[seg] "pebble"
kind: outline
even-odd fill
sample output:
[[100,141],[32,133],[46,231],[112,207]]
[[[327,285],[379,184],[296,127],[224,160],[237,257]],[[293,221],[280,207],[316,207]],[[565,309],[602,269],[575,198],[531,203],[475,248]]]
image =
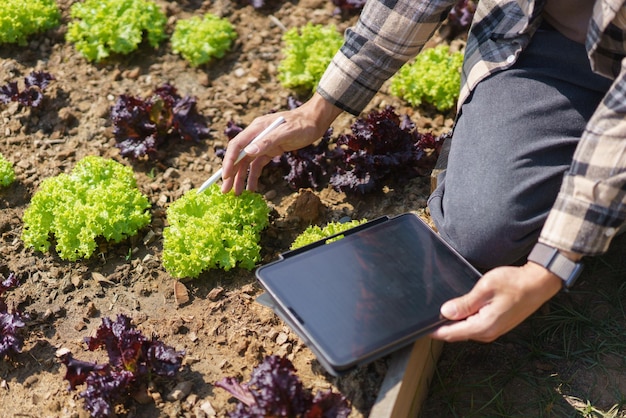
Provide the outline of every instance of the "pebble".
[[272,189],[268,191],[264,194],[264,198],[267,200],[271,200],[274,199],[277,195],[277,191],[273,189]]
[[288,341],[288,335],[285,333],[284,332],[280,332],[276,338],[276,342],[278,345],[282,345]]
[[38,382],[39,378],[35,375],[30,375],[25,379],[23,384],[25,388],[28,388]]
[[165,398],[169,401],[179,401],[185,399],[191,391],[193,386],[193,382],[189,381],[184,381],[177,384],[174,388]]
[[211,301],[216,301],[220,299],[224,293],[224,289],[221,287],[216,287],[211,290],[208,295],[208,299]]

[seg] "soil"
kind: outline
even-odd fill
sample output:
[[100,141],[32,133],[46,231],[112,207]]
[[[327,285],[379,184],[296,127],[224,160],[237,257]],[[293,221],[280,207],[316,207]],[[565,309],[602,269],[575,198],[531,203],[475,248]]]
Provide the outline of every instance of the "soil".
[[[64,38],[71,0],[60,1],[64,23],[57,29],[33,38],[27,46],[0,45],[0,85],[20,80],[34,70],[50,72],[56,79],[46,90],[44,103],[39,110],[20,107],[15,103],[0,107],[0,153],[14,163],[17,181],[0,192],[0,274],[5,277],[11,272],[18,274],[23,284],[8,294],[8,301],[29,314],[23,352],[0,362],[0,416],[78,417],[87,415],[76,392],[69,392],[64,368],[55,355],[60,348],[69,349],[78,359],[105,361],[101,353],[88,351],[83,341],[107,318],[122,313],[131,317],[139,329],[186,353],[182,370],[175,381],[164,383],[153,391],[150,398],[131,400],[118,408],[119,416],[225,416],[234,406],[232,398],[213,383],[227,375],[247,380],[253,368],[268,354],[286,355],[294,364],[305,387],[314,392],[330,388],[345,395],[352,405],[352,417],[368,416],[386,372],[385,358],[337,379],[325,373],[306,346],[271,311],[254,301],[261,291],[252,271],[236,269],[230,271],[210,270],[194,280],[181,283],[169,276],[160,263],[166,207],[193,187],[197,187],[221,166],[215,150],[228,142],[223,132],[229,120],[247,126],[255,117],[286,106],[288,95],[295,95],[281,86],[276,77],[284,29],[307,24],[334,24],[343,32],[357,17],[338,14],[329,0],[307,0],[277,3],[261,11],[225,0],[205,1],[157,2],[169,15],[169,31],[177,19],[208,12],[229,18],[239,34],[234,48],[224,58],[199,68],[192,68],[164,42],[156,51],[144,44],[137,52],[99,64],[89,63]],[[115,245],[102,245],[97,256],[75,262],[62,261],[53,251],[41,254],[24,247],[21,240],[22,216],[42,180],[71,170],[77,161],[88,155],[99,155],[134,166],[138,187],[152,202],[152,223],[136,237]],[[280,176],[264,175],[260,191],[274,210],[271,224],[263,235],[263,263],[274,260],[309,223],[323,224],[347,216],[358,219],[416,211],[427,219],[425,208],[430,181],[427,177],[414,179],[403,185],[389,185],[383,192],[361,197],[347,196],[328,187],[317,190],[290,190]],[[132,162],[118,155],[108,111],[120,94],[146,97],[167,81],[177,88],[180,95],[197,97],[198,111],[209,119],[213,137],[200,143],[179,143],[168,147],[161,162]],[[411,108],[382,90],[369,105],[370,110],[389,104],[418,124],[420,130],[439,134],[451,128],[452,116]],[[191,382],[191,390],[181,400],[171,400],[170,393],[179,382]],[[335,133],[347,132],[355,117],[343,114],[334,125]],[[300,213],[303,198],[322,202],[314,213]],[[188,302],[175,298],[174,288],[188,293]]]

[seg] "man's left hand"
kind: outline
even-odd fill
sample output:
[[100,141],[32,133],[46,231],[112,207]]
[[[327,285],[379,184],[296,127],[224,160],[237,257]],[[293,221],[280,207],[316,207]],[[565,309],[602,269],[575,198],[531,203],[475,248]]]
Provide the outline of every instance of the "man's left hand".
[[561,279],[543,267],[531,261],[520,267],[499,267],[489,271],[481,278],[470,292],[462,296],[446,302],[441,309],[442,315],[454,322],[441,326],[431,334],[433,338],[449,342],[471,340],[483,342],[491,342],[517,326],[538,309],[561,289],[562,283]]

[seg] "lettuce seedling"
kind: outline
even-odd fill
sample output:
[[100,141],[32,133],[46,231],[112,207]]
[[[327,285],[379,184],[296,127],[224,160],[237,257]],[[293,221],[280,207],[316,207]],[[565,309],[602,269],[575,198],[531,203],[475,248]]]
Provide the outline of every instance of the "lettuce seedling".
[[430,103],[440,111],[446,111],[454,107],[459,94],[462,62],[463,62],[463,54],[459,51],[451,53],[448,45],[440,45],[423,50],[412,63],[408,63],[401,67],[397,74],[392,78],[390,86],[390,93],[405,100],[413,106],[417,106],[424,102]]
[[237,37],[234,27],[227,19],[219,17],[213,14],[208,13],[201,19],[197,16],[187,19],[179,20],[176,24],[174,31],[171,37],[172,50],[182,55],[194,68],[204,64],[215,58],[222,58],[231,47],[233,42]]
[[260,258],[260,233],[269,223],[269,208],[261,195],[256,193],[245,191],[237,197],[234,193],[223,194],[215,184],[202,193],[197,193],[196,189],[191,190],[170,205],[167,210],[167,220],[169,224],[163,231],[163,250],[162,259],[165,269],[173,276],[179,278],[187,277],[196,278],[202,271],[213,268],[220,268],[227,271],[237,265],[243,268],[252,269]]
[[182,97],[178,94],[176,88],[167,83],[155,90],[153,94],[145,100],[140,98],[127,95],[120,95],[111,110],[111,119],[114,125],[113,133],[116,141],[116,147],[120,149],[121,155],[136,159],[146,156],[154,159],[158,158],[158,148],[171,139],[178,139],[197,142],[210,136],[210,132],[204,117],[197,112],[196,105],[196,98],[188,96]]
[[47,251],[51,245],[50,236],[56,238],[56,250],[62,259],[74,261],[81,257],[89,258],[97,249],[97,239],[101,237],[116,243],[135,234],[151,220],[148,210],[151,206],[147,198],[138,190],[132,169],[115,161],[96,156],[88,156],[79,161],[71,173],[45,179],[41,184],[24,213],[22,238],[26,246],[42,252]]
[[[289,250],[293,250],[318,241],[360,225],[366,223],[366,218],[361,220],[353,220],[346,222],[330,222],[323,227],[315,225],[310,225],[300,234],[296,237]],[[326,244],[343,238],[343,235],[339,235],[326,241]]]
[[78,395],[84,400],[84,407],[93,417],[104,418],[114,416],[116,404],[121,403],[142,389],[157,376],[174,379],[181,366],[184,352],[180,352],[158,340],[156,335],[149,339],[133,326],[129,317],[119,314],[115,322],[108,318],[103,318],[102,323],[93,336],[84,339],[90,352],[104,347],[108,355],[108,364],[92,363],[75,359],[70,351],[60,354],[60,360],[66,367],[65,379],[69,381],[69,387],[72,391],[79,385],[85,384],[87,388]]
[[69,23],[66,37],[67,41],[75,44],[75,48],[89,60],[99,62],[108,57],[113,53],[124,55],[136,50],[146,35],[148,43],[155,48],[166,38],[165,28],[167,21],[166,16],[152,0],[86,0],[82,2],[75,2],[70,9],[70,15],[72,19]]
[[17,82],[10,82],[0,87],[0,103],[7,104],[12,101],[17,102],[22,106],[38,108],[44,100],[43,92],[52,80],[56,80],[54,76],[47,72],[41,71],[34,71],[24,78],[24,88],[20,91]]
[[60,23],[61,13],[55,0],[2,0],[0,3],[0,44],[7,43],[12,43],[20,45],[26,45],[29,36],[38,33],[57,27]]
[[323,26],[309,23],[303,27],[290,29],[286,31],[282,38],[285,45],[283,52],[284,57],[278,67],[278,78],[284,87],[299,90],[314,91],[328,65],[343,43],[343,38],[334,25]]
[[6,160],[4,156],[0,152],[0,186],[7,187],[13,183],[15,179],[15,173],[12,162]]
[[343,395],[330,391],[318,391],[314,397],[310,391],[305,389],[297,374],[294,365],[285,357],[273,355],[265,357],[263,361],[253,369],[249,383],[240,383],[235,377],[226,377],[215,383],[215,385],[227,391],[234,397],[240,401],[233,412],[228,413],[230,418],[266,417],[290,417],[319,418],[324,417],[347,418],[351,412],[351,408]]
[[14,273],[10,273],[6,279],[0,282],[0,361],[7,355],[21,352],[24,341],[23,337],[20,333],[20,329],[24,327],[27,316],[15,309],[9,310],[3,295],[7,290],[11,290],[19,285],[19,279]]

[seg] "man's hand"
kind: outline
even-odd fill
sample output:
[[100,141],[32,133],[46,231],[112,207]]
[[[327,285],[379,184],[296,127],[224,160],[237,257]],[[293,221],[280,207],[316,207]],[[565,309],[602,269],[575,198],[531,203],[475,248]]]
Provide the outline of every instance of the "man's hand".
[[[223,183],[221,189],[224,193],[234,188],[235,194],[240,194],[246,186],[248,190],[256,190],[262,169],[272,158],[280,155],[287,151],[299,149],[311,144],[322,137],[330,125],[342,110],[329,103],[316,93],[310,100],[294,110],[266,115],[257,118],[245,129],[229,142],[223,164]],[[284,116],[285,122],[265,137],[252,145],[248,146],[253,139],[279,116]],[[236,166],[235,161],[243,148],[247,154]]]
[[481,278],[470,292],[465,295],[446,302],[441,309],[442,315],[449,319],[458,321],[442,326],[431,334],[433,338],[450,342],[457,341],[474,340],[482,342],[491,342],[520,324],[560,290],[562,286],[561,279],[538,264],[529,262],[520,267],[498,267],[488,272]]

